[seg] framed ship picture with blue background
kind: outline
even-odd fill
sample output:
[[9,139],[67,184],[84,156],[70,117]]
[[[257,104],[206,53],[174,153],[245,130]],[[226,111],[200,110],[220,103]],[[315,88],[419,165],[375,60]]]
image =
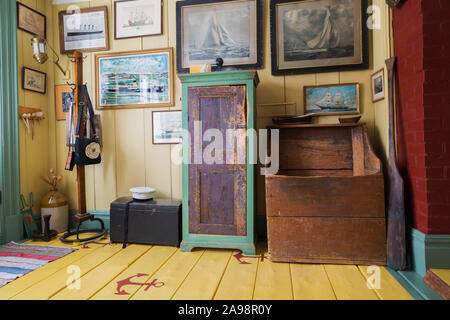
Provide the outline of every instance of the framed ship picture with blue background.
[[333,72],[368,69],[369,65],[369,42],[368,29],[366,25],[368,4],[368,0],[271,0],[271,31],[272,53],[272,75],[282,75],[327,72]]
[[214,64],[218,58],[222,58],[224,62],[223,67],[229,69],[254,69],[261,68],[263,64],[262,43],[262,0],[188,0],[177,2],[177,69],[178,73],[188,73],[190,65]]
[[359,114],[360,112],[360,89],[358,83],[351,83],[347,84],[314,86],[304,86],[304,99],[305,113],[318,115]]
[[96,91],[97,95],[96,105],[97,109],[115,109],[136,108],[159,107],[169,107],[174,105],[173,62],[173,49],[170,48],[141,51],[127,52],[96,55]]

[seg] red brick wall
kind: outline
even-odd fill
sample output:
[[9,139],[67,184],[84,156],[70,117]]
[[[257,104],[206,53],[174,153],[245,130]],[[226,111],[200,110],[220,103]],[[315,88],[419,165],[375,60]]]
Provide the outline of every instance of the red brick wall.
[[450,67],[450,0],[407,0],[402,6],[394,10],[393,18],[395,55],[398,59],[397,100],[398,144],[398,161],[405,179],[406,189],[408,223],[417,229],[427,234],[450,234]]

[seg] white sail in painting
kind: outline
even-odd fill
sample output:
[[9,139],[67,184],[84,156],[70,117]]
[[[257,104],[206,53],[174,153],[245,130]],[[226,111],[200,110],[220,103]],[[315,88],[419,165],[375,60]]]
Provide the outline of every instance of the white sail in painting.
[[225,46],[235,46],[236,42],[232,39],[229,33],[222,24],[218,24],[217,20],[214,15],[209,21],[208,31],[207,32],[205,38],[203,42],[203,48],[211,48]]
[[338,47],[340,43],[340,34],[337,28],[333,22],[331,18],[331,13],[329,8],[327,8],[326,16],[324,22],[324,27],[322,31],[318,36],[311,40],[307,42],[309,48],[308,52],[321,52],[326,51],[329,49]]

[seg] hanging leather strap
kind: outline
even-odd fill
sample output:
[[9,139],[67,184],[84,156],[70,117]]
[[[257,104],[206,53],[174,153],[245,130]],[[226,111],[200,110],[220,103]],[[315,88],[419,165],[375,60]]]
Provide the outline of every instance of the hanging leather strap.
[[[81,90],[81,98],[79,103],[78,116],[78,120],[76,132],[76,135],[79,136],[80,131],[81,127],[81,123],[83,118],[84,107],[87,106],[87,110],[89,113],[90,123],[91,129],[95,137],[96,137],[96,131],[94,123],[94,116],[95,116],[90,97],[86,85],[82,85]],[[85,103],[84,101],[86,101],[86,105]]]
[[129,215],[129,211],[131,203],[133,203],[133,200],[127,203],[125,208],[124,223],[124,233],[123,248],[124,250],[127,246],[128,240],[128,233]]

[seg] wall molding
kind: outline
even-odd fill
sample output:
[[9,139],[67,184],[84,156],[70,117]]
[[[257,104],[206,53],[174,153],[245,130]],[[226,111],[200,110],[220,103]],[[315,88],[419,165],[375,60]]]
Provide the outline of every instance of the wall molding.
[[450,235],[437,235],[425,234],[416,229],[409,227],[407,231],[407,242],[409,257],[409,264],[413,271],[414,271],[422,277],[426,274],[427,270],[431,268],[445,268],[450,269]]
[[[100,218],[104,222],[106,230],[110,231],[110,212],[108,211],[102,211],[88,210],[88,213],[93,214],[96,218]],[[97,221],[87,221],[82,224],[82,225],[80,229],[83,230],[85,229],[100,228],[100,223]],[[74,221],[74,217],[77,213],[78,215],[78,210],[70,210],[69,213],[69,228],[73,229],[76,228],[76,224]]]
[[17,241],[23,239],[23,228],[22,219],[19,206],[20,200],[20,171],[19,148],[19,126],[18,103],[17,46],[17,27],[16,0],[4,0],[0,2],[0,117],[0,136],[2,145],[0,151],[0,165],[2,165],[2,175],[0,178],[1,198],[2,202],[0,206],[0,243],[4,243],[12,240]]

